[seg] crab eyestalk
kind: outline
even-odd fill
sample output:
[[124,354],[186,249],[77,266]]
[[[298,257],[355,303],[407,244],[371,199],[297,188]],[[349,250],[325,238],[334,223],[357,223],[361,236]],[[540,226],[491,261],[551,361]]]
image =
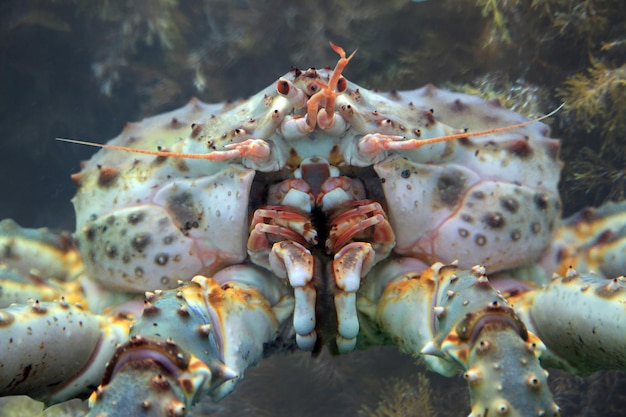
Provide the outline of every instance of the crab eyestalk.
[[238,265],[224,269],[212,278],[198,276],[177,290],[147,293],[143,315],[133,327],[130,341],[119,347],[115,356],[108,366],[103,383],[90,399],[91,411],[89,415],[95,417],[131,415],[140,416],[184,416],[191,406],[207,395],[217,401],[230,393],[247,368],[253,365],[264,355],[276,349],[284,349],[283,341],[293,339],[293,330],[288,319],[293,312],[293,297],[285,286],[269,274],[252,267]]
[[419,274],[411,273],[393,275],[403,268],[396,263],[390,262],[369,276],[359,301],[362,326],[367,329],[365,339],[381,339],[396,344],[406,353],[424,355],[426,366],[447,377],[461,372],[469,384],[472,407],[471,417],[491,415],[524,416],[539,415],[558,415],[559,411],[547,386],[547,374],[541,367],[538,360],[544,347],[540,340],[526,329],[524,325],[504,299],[489,283],[483,268],[478,267],[471,271],[460,271],[456,266],[437,264]]

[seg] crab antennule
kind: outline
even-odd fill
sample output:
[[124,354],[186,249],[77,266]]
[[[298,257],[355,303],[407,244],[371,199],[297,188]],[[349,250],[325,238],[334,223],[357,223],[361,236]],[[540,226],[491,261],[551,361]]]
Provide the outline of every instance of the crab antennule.
[[[92,142],[57,137],[56,140],[69,143],[134,153],[158,156],[192,159],[221,160],[235,158],[244,155],[232,155],[230,151],[227,157],[219,151],[210,152],[201,154],[191,153],[182,153],[157,150],[156,151],[143,149],[131,148],[117,145],[105,144],[100,144]],[[420,140],[410,139],[400,142],[406,144],[401,149],[416,149],[422,146],[441,142],[504,132],[529,125],[543,120],[554,115],[564,107],[563,103],[559,107],[547,114],[534,119],[511,125],[502,127],[474,132],[466,132]],[[317,102],[323,97],[319,96],[316,101]],[[347,60],[348,60],[354,55],[354,51]],[[313,113],[311,108],[309,108],[309,113]],[[315,99],[315,96],[308,101]]]
[[333,50],[340,55],[340,59],[339,59],[328,83],[328,87],[333,91],[335,90],[339,79],[341,75],[343,70],[354,56],[358,50],[353,51],[349,57],[346,57],[345,51],[340,47],[330,42],[330,45]]
[[412,139],[408,139],[406,142],[413,144],[409,149],[416,149],[425,145],[448,141],[491,134],[503,132],[527,126],[541,121],[554,115],[563,108],[564,104],[563,102],[561,105],[549,113],[536,118],[508,126],[473,132],[466,132],[442,136],[420,140]]
[[193,159],[205,159],[209,160],[216,159],[211,157],[214,152],[202,154],[180,153],[156,150],[157,151],[142,149],[125,147],[123,146],[107,144],[102,144],[91,142],[57,137],[56,140],[64,142],[107,149],[116,150],[127,152],[150,155],[159,156]]

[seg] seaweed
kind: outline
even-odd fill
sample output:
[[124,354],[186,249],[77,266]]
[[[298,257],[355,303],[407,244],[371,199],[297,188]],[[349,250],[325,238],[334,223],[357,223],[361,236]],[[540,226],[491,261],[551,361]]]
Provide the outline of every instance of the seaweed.
[[484,17],[488,17],[490,21],[490,38],[488,43],[497,42],[511,43],[512,41],[508,26],[508,20],[506,16],[505,8],[517,7],[520,1],[516,0],[511,0],[503,2],[495,0],[478,0],[477,5],[482,8],[481,12]]
[[606,37],[607,31],[611,30],[611,26],[621,18],[619,14],[615,14],[621,7],[623,11],[623,3],[619,0],[586,0],[574,2],[566,0],[534,0],[538,4],[543,3],[554,8],[552,16],[554,26],[559,29],[560,33],[564,35],[569,35],[584,41],[589,49],[595,49],[595,45],[598,40]]
[[[612,140],[602,144],[603,148],[612,147],[614,151],[620,148],[615,146],[614,141],[624,137],[624,130],[626,126],[626,64],[616,67],[610,67],[604,61],[594,60],[591,67],[586,74],[578,73],[566,80],[563,88],[559,90],[559,94],[565,101],[565,111],[569,114],[588,132],[600,129],[608,139]],[[622,148],[622,153],[626,152]]]
[[101,84],[101,92],[107,95],[111,95],[115,84],[119,82],[122,71],[128,66],[132,56],[142,47],[150,48],[157,45],[160,49],[168,51],[179,51],[184,45],[183,35],[181,27],[186,21],[178,11],[178,0],[157,0],[153,1],[137,0],[128,1],[108,0],[104,2],[77,2],[78,10],[94,16],[111,29],[107,31],[108,47],[100,49],[97,53],[92,68],[94,74]]
[[514,80],[510,80],[506,73],[499,72],[492,72],[476,78],[469,83],[462,84],[448,83],[446,86],[452,90],[462,92],[468,94],[480,96],[486,100],[497,100],[503,107],[507,108],[531,118],[539,117],[547,113],[553,109],[549,94],[545,89],[522,78]]
[[578,193],[583,193],[586,204],[600,205],[608,200],[617,201],[623,200],[626,196],[626,162],[623,156],[611,157],[608,155],[602,156],[603,152],[598,153],[587,147],[583,147],[580,153],[580,157],[571,161],[565,172],[564,184],[570,189],[569,194]]
[[[626,23],[622,18],[626,13],[626,4],[619,0],[588,0],[573,2],[566,0],[536,0],[532,2],[480,0],[476,3],[483,14],[490,36],[484,37],[483,46],[492,50],[494,63],[501,63],[501,70],[476,77],[472,83],[452,83],[453,88],[468,92],[477,92],[487,98],[497,97],[506,106],[531,116],[537,115],[536,109],[550,110],[563,100],[565,106],[553,127],[557,137],[563,137],[561,154],[565,162],[561,191],[566,216],[590,204],[599,205],[609,200],[622,200],[626,195]],[[511,60],[510,56],[517,56],[518,60]],[[524,63],[517,67],[515,62]]]
[[594,60],[591,67],[584,73],[576,74],[566,80],[562,89],[558,90],[558,94],[565,102],[565,116],[571,120],[569,131],[575,134],[579,148],[570,158],[570,162],[564,172],[564,184],[569,190],[570,194],[589,203],[600,204],[608,200],[619,201],[626,197],[626,64],[614,67],[605,60]]
[[432,396],[432,392],[429,381],[425,374],[419,374],[411,379],[391,378],[383,380],[380,396],[381,398],[374,410],[365,405],[359,412],[359,415],[367,417],[413,417],[417,416],[426,417],[436,417],[437,413],[431,401]]

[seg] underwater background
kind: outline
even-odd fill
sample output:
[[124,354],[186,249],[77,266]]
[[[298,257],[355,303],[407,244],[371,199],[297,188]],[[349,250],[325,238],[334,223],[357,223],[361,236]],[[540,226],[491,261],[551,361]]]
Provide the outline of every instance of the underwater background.
[[[561,156],[565,164],[560,188],[565,215],[611,200],[623,200],[626,193],[626,7],[624,0],[426,0],[301,1],[273,0],[3,0],[0,5],[0,218],[13,218],[24,227],[74,228],[72,173],[79,171],[79,162],[92,156],[94,149],[54,141],[55,136],[103,142],[119,134],[125,123],[181,106],[194,96],[210,103],[246,97],[271,84],[293,66],[304,68],[334,65],[337,56],[328,46],[329,40],[356,54],[344,73],[348,79],[367,88],[410,90],[428,84],[500,99],[503,105],[529,116],[539,116],[565,103],[564,109],[550,120],[554,137],[563,138]],[[250,370],[233,394],[219,404],[204,403],[191,411],[191,416],[231,416],[245,414],[260,416],[457,416],[469,413],[468,391],[462,378],[444,379],[413,364],[415,360],[386,347],[335,358],[326,354],[314,359],[303,353],[271,359]],[[626,411],[626,375],[616,372],[603,372],[583,380],[552,370],[551,385],[565,416],[618,416]],[[39,415],[41,404],[30,404],[32,411],[22,411],[19,405],[0,400],[0,416]],[[79,408],[61,406],[50,409],[50,415],[83,415]]]

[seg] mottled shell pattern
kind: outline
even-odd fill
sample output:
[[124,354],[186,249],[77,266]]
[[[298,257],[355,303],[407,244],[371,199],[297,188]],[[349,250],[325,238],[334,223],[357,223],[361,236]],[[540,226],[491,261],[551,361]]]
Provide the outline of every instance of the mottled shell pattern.
[[[127,125],[123,132],[109,143],[133,148],[199,154],[227,150],[226,146],[252,139],[261,139],[270,145],[271,157],[262,164],[244,157],[221,161],[145,155],[102,148],[74,177],[79,189],[73,201],[77,217],[77,240],[89,274],[110,287],[131,291],[173,287],[199,273],[211,274],[228,265],[246,262],[251,213],[268,201],[268,186],[300,175],[301,161],[324,160],[340,175],[361,180],[368,198],[380,202],[395,233],[395,254],[418,258],[425,263],[458,261],[462,268],[483,263],[491,273],[535,262],[548,245],[558,225],[560,203],[557,188],[561,164],[558,160],[559,142],[548,137],[549,127],[539,122],[514,130],[433,144],[406,151],[385,151],[368,156],[359,151],[359,142],[366,134],[399,135],[411,140],[496,128],[523,122],[527,118],[500,107],[499,103],[428,86],[412,91],[378,93],[345,81],[343,92],[336,97],[335,110],[347,123],[326,130],[318,126],[309,133],[296,134],[286,123],[306,115],[306,101],[315,91],[315,80],[328,81],[332,73],[330,69],[300,71],[295,68],[275,83],[248,99],[225,104],[207,104],[195,99],[179,109]],[[305,93],[305,98],[295,98],[283,86],[288,85]]]

